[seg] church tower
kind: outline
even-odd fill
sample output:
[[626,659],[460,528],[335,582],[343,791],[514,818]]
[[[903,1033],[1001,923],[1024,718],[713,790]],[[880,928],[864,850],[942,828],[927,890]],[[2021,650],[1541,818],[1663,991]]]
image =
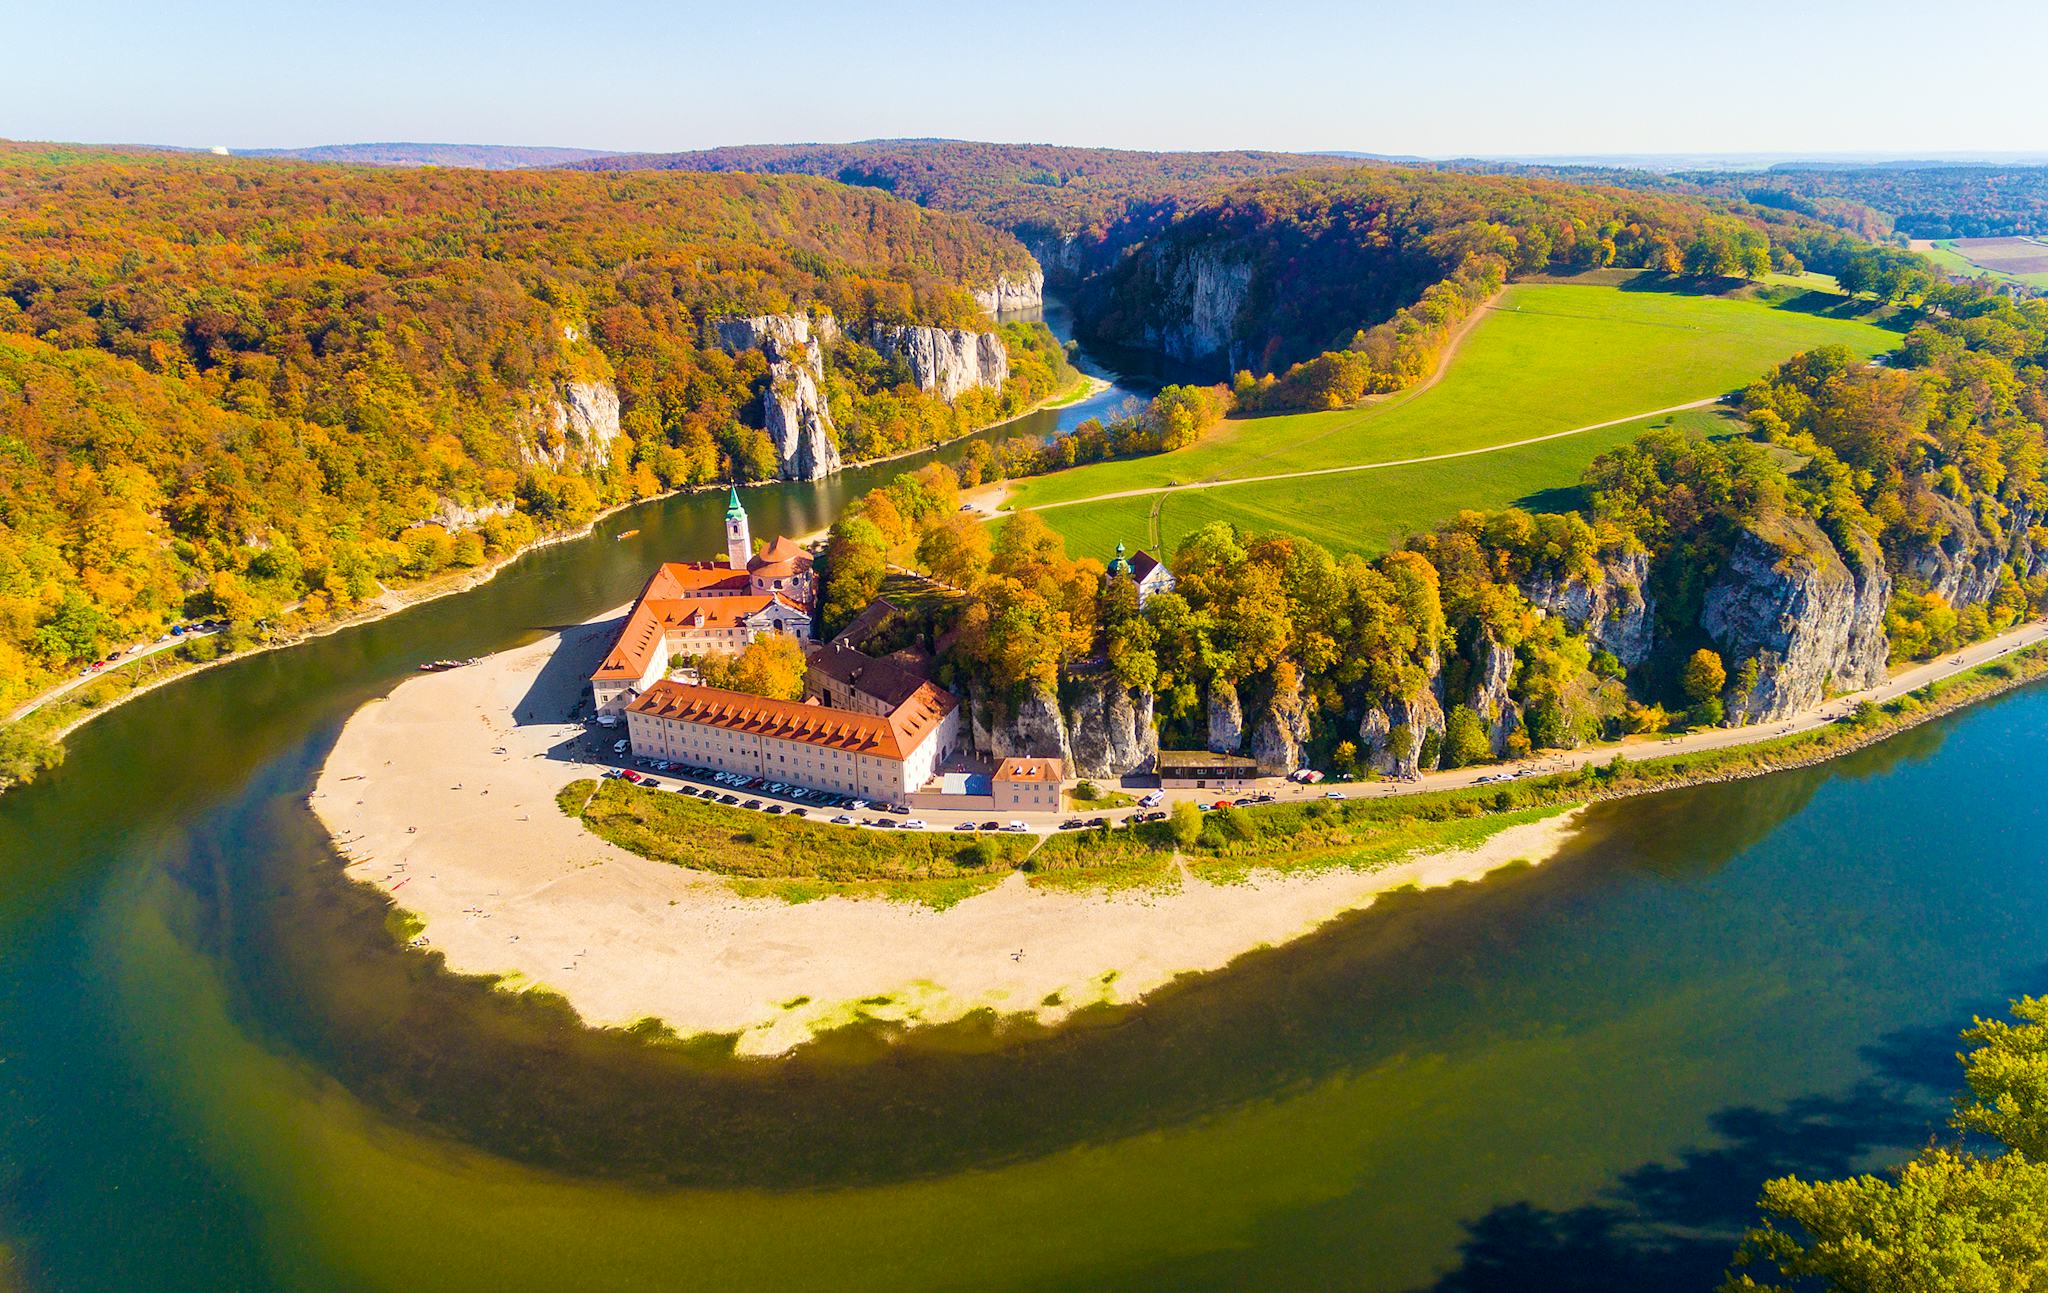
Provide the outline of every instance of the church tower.
[[734,487],[730,491],[725,523],[728,561],[731,568],[740,571],[747,571],[752,555],[752,545],[748,519]]

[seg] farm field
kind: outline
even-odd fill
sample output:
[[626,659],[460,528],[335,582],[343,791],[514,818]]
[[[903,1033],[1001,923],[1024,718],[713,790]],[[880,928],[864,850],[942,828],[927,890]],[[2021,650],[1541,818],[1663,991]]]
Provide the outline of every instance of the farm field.
[[1191,532],[1216,520],[1230,521],[1259,532],[1281,531],[1310,538],[1336,552],[1378,553],[1462,510],[1518,506],[1534,511],[1567,511],[1581,502],[1577,484],[1587,465],[1603,451],[1632,441],[1651,428],[1673,426],[1702,435],[1740,433],[1743,424],[1718,408],[1710,407],[1630,421],[1582,435],[1440,463],[1395,466],[1344,474],[1111,499],[1045,511],[1042,517],[1066,538],[1069,553],[1107,558],[1118,542],[1167,555]]
[[1983,275],[2036,288],[2048,288],[2048,243],[2033,238],[2001,237],[1995,238],[1940,240],[1926,243],[1914,242],[1913,249],[1927,256],[1948,272],[1969,278]]
[[1836,342],[1873,356],[1897,345],[1897,334],[1867,320],[1817,312],[1847,301],[1818,292],[1780,289],[1774,299],[1711,296],[1603,285],[1545,282],[1513,285],[1469,333],[1440,382],[1342,411],[1228,420],[1201,443],[1170,454],[1094,465],[1018,483],[1008,505],[1017,510],[1122,491],[1410,458],[1505,444],[1650,412],[1729,392],[1793,353]]

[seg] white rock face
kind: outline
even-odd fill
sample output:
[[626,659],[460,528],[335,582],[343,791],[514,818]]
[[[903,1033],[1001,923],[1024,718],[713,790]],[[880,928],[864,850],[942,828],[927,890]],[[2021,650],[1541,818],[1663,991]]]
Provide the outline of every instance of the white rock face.
[[1477,668],[1469,704],[1487,728],[1490,746],[1496,758],[1504,754],[1508,737],[1521,725],[1520,707],[1511,699],[1510,690],[1517,662],[1515,653],[1495,640],[1490,633],[1483,630],[1475,650]]
[[908,364],[914,384],[924,391],[935,392],[950,403],[965,391],[977,387],[999,389],[1008,376],[1007,347],[994,333],[909,325],[875,324],[870,332],[873,346],[886,357],[901,358]]
[[769,360],[801,362],[808,367],[817,381],[823,382],[825,369],[822,348],[838,335],[837,323],[829,313],[821,315],[815,327],[808,314],[776,314],[716,319],[711,323],[720,348],[732,353],[748,350],[760,350]]
[[997,316],[1011,312],[1043,308],[1044,272],[1034,267],[1028,274],[1002,274],[989,287],[974,290],[973,295],[984,311]]
[[[1829,691],[1860,690],[1884,679],[1890,649],[1883,621],[1893,584],[1874,542],[1865,541],[1849,563],[1812,520],[1795,516],[1777,518],[1765,528],[1747,530],[1738,538],[1724,566],[1706,592],[1701,623],[1721,653],[1730,678],[1724,697],[1727,720],[1732,724],[1773,721],[1819,703]],[[1754,664],[1754,681],[1745,686],[1742,674]]]
[[1253,270],[1250,264],[1228,260],[1209,252],[1198,252],[1155,267],[1161,299],[1145,329],[1145,344],[1179,361],[1193,363],[1221,358],[1234,368],[1239,364],[1239,320],[1249,293]]
[[1626,667],[1634,667],[1649,656],[1654,638],[1654,607],[1642,592],[1649,575],[1649,553],[1638,551],[1603,558],[1598,574],[1591,579],[1576,574],[1568,578],[1542,578],[1525,581],[1521,590],[1532,604],[1561,617],[1573,632],[1584,634],[1592,648],[1609,650]]
[[452,500],[442,498],[434,515],[415,524],[422,525],[437,525],[450,532],[473,529],[492,519],[508,516],[514,512],[516,504],[509,500],[473,508],[464,507]]
[[1235,753],[1243,742],[1243,716],[1241,703],[1236,687],[1228,680],[1219,678],[1211,682],[1206,701],[1206,749],[1218,753]]
[[838,473],[842,464],[822,386],[825,378],[825,348],[840,336],[836,320],[827,312],[814,319],[807,314],[780,314],[716,319],[711,324],[719,347],[730,352],[759,349],[769,361],[769,384],[763,395],[763,426],[776,446],[779,462],[778,475],[784,479],[813,480]]
[[794,362],[770,362],[770,385],[763,398],[764,427],[777,447],[780,460],[778,474],[783,479],[814,480],[839,473],[842,465],[839,450],[832,435],[829,411],[811,368]]
[[520,438],[520,459],[529,466],[545,465],[559,471],[572,467],[601,468],[610,463],[611,444],[619,436],[619,396],[610,383],[602,381],[577,381],[563,384],[556,398],[536,407],[531,433]]
[[[1441,742],[1446,726],[1445,714],[1434,692],[1426,684],[1409,697],[1397,697],[1367,711],[1360,725],[1360,736],[1368,765],[1382,775],[1406,778],[1420,773],[1422,747],[1433,732]],[[1404,732],[1404,740],[1395,741],[1396,730]]]

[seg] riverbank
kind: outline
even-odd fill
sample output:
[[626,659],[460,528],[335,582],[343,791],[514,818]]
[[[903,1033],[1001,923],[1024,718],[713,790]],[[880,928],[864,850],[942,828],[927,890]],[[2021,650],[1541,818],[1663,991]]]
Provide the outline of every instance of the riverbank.
[[[729,1034],[742,1055],[781,1054],[817,1032],[861,1019],[933,1025],[984,1010],[1054,1023],[1087,1004],[1133,1002],[1179,975],[1217,970],[1256,947],[1293,940],[1394,888],[1470,881],[1508,862],[1549,858],[1569,835],[1575,808],[1596,800],[1783,770],[1838,756],[2048,672],[2043,625],[2030,624],[1784,722],[1564,752],[1514,769],[1491,765],[1349,788],[1354,798],[1461,795],[1460,813],[1545,808],[1553,817],[1506,823],[1476,846],[1394,858],[1388,866],[1283,869],[1258,860],[1214,884],[1177,856],[1142,883],[1120,889],[1114,858],[1096,885],[1083,870],[1058,872],[1058,884],[1015,872],[963,886],[940,903],[865,900],[859,887],[753,885],[739,893],[732,878],[657,861],[604,842],[554,802],[566,785],[602,772],[604,745],[567,719],[583,679],[609,643],[619,611],[464,668],[409,680],[346,724],[311,799],[356,880],[381,888],[404,914],[417,946],[440,955],[448,969],[560,994],[592,1025],[628,1025],[651,1018],[682,1034]],[[1494,790],[1475,784],[1507,771],[1525,775]]]
[[[130,701],[202,671],[265,652],[283,649],[383,619],[408,608],[479,588],[524,557],[549,547],[590,537],[606,520],[631,509],[693,494],[728,489],[728,483],[710,483],[605,506],[580,526],[538,536],[534,541],[470,569],[444,572],[413,584],[387,587],[342,614],[204,661],[190,660],[174,648],[125,661],[81,686],[70,678],[23,702],[0,729],[24,731],[40,742],[57,747],[84,725]],[[1110,387],[1104,380],[1082,372],[1074,384],[1013,416],[950,441],[847,465],[852,471],[941,450],[962,440],[996,430],[1041,412],[1079,402]],[[797,539],[805,544],[823,538],[828,531],[822,528]],[[744,487],[785,485],[783,480],[750,481]],[[0,793],[26,782],[0,779]]]
[[1053,1023],[1090,1004],[1131,1002],[1182,975],[1217,970],[1254,948],[1289,942],[1395,888],[1460,883],[1515,861],[1548,859],[1571,833],[1569,813],[1504,828],[1473,848],[1406,858],[1374,871],[1340,868],[1295,877],[1255,871],[1241,883],[1211,883],[1183,873],[1171,887],[1107,892],[1033,885],[1020,873],[944,910],[909,903],[829,898],[803,903],[739,896],[721,877],[653,861],[600,841],[555,806],[556,792],[602,767],[578,757],[584,730],[561,720],[565,697],[608,643],[611,622],[597,621],[460,669],[410,680],[348,721],[310,799],[335,840],[351,878],[381,888],[404,913],[413,941],[457,973],[496,977],[506,988],[559,993],[591,1024],[621,1026],[656,1018],[681,1035],[730,1034],[738,1054],[772,1056],[858,1018],[933,1025],[985,1010]]

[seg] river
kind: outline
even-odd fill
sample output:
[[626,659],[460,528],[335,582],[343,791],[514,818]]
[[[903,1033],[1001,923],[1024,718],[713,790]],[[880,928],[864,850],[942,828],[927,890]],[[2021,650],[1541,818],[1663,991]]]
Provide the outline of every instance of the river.
[[[2048,941],[2038,764],[2048,737],[2048,689],[2028,689],[1820,768],[1602,806],[1560,859],[1445,892],[1399,897],[1302,941],[1049,1036],[996,1039],[983,1022],[895,1041],[849,1032],[786,1062],[737,1064],[701,1050],[580,1028],[557,1008],[443,974],[389,937],[376,895],[348,885],[304,798],[344,718],[430,659],[493,652],[630,598],[655,560],[718,549],[723,497],[708,493],[659,501],[611,517],[592,538],[532,552],[484,587],[191,677],[124,706],[75,734],[65,767],[0,801],[0,1240],[27,1290],[441,1290],[755,1288],[1343,1287],[1369,1290],[1710,1289],[1762,1179],[1786,1171],[1837,1173],[1898,1158],[1941,1128],[1958,1027],[2040,982]],[[896,464],[824,484],[751,491],[756,532],[811,530]],[[1039,435],[1123,397],[1116,391],[1021,429]]]

